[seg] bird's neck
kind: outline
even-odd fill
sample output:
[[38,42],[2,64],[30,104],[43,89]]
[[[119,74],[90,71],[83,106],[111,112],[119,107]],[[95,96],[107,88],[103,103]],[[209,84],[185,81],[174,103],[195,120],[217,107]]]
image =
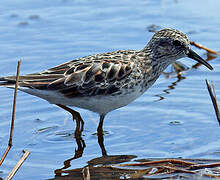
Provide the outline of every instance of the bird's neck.
[[[151,46],[148,45],[143,49],[140,51],[144,53],[146,58],[144,58],[148,61],[150,61],[150,66],[152,67],[152,71],[154,71],[153,73],[161,74],[173,61],[173,60],[168,58],[167,60],[165,57],[156,57]],[[148,67],[148,64],[147,65]]]
[[146,47],[140,51],[145,57],[142,62],[143,64],[142,68],[143,67],[146,67],[142,70],[144,71],[143,73],[145,77],[144,76],[145,81],[144,84],[145,88],[143,89],[148,89],[159,77],[164,70],[169,66],[170,62],[168,60],[164,59],[159,59],[154,56],[152,50],[148,47]]

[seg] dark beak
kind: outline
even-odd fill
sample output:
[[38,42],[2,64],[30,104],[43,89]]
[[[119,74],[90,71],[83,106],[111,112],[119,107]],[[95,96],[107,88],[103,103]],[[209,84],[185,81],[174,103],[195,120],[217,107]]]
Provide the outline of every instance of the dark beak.
[[213,68],[208,62],[203,59],[196,53],[191,49],[189,49],[189,51],[187,55],[188,57],[195,60],[204,65],[211,70],[213,70]]

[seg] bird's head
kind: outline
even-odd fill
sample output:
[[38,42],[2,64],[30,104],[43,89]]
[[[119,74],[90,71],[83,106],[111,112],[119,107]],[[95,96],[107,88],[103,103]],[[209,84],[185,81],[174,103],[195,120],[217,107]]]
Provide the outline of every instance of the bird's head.
[[186,35],[183,33],[177,30],[173,29],[162,29],[154,34],[152,38],[146,47],[147,50],[148,48],[151,52],[152,58],[160,63],[165,63],[164,61],[168,61],[166,63],[168,64],[172,63],[178,59],[185,57],[188,57],[195,60],[204,65],[211,70],[214,68],[190,48],[190,42]]

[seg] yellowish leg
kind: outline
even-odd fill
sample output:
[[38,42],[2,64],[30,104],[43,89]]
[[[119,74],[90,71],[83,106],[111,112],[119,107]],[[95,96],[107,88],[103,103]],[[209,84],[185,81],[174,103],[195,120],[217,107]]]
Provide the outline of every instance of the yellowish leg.
[[73,120],[75,119],[76,121],[76,123],[75,136],[81,136],[81,132],[83,131],[84,123],[83,119],[81,118],[80,113],[64,105],[58,104],[56,104],[56,105],[72,114]]

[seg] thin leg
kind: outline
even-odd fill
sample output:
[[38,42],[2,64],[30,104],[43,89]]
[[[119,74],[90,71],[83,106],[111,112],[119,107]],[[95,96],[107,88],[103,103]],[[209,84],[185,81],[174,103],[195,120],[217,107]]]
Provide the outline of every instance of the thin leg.
[[99,124],[97,130],[98,135],[99,134],[103,134],[103,124],[105,116],[105,114],[101,114],[103,115],[100,115],[100,119]]
[[76,122],[76,125],[75,136],[81,136],[81,132],[83,131],[84,126],[84,122],[80,115],[80,113],[64,105],[58,104],[56,104],[56,105],[72,114],[73,117],[73,121],[75,118]]

